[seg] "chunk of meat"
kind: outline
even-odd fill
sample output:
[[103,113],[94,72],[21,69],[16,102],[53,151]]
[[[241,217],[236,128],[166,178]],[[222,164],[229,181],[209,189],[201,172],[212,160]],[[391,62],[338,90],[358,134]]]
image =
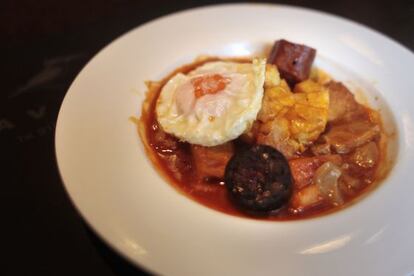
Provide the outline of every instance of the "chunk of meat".
[[356,121],[354,122],[346,123],[332,126],[328,132],[321,137],[325,140],[325,142],[331,146],[331,149],[340,154],[345,154],[350,152],[356,148],[369,142],[377,138],[380,134],[380,126],[371,122],[367,121]]
[[185,175],[191,173],[192,169],[192,161],[188,154],[185,153],[188,151],[188,144],[180,142],[177,138],[163,131],[157,124],[152,124],[152,130],[154,131],[154,135],[150,142],[158,154],[158,155],[165,163],[169,170],[173,174],[175,178],[179,180],[183,180]]
[[330,161],[325,162],[314,171],[314,175],[312,178],[312,184],[309,185],[296,192],[293,197],[290,205],[299,212],[316,206],[322,203],[328,203],[336,206],[344,204],[344,200],[341,191],[339,187],[339,181],[338,181],[342,174],[342,171],[339,166]]
[[291,86],[308,78],[310,74],[311,67],[314,60],[316,54],[316,50],[307,46],[293,43],[282,39],[275,42],[271,52],[268,59],[268,63],[275,64],[278,68],[282,78],[286,79]]
[[191,150],[194,162],[198,175],[204,178],[210,177],[223,179],[226,165],[232,156],[234,152],[234,148],[233,143],[229,142],[218,146],[211,147],[207,147],[196,145],[191,145]]
[[328,120],[329,122],[342,121],[348,121],[352,120],[356,116],[360,116],[364,114],[364,110],[363,106],[359,104],[356,100],[354,96],[342,83],[338,82],[330,81],[326,86],[329,92],[329,105]]
[[304,211],[305,210],[316,206],[322,203],[324,200],[320,193],[319,187],[316,185],[312,184],[295,193],[294,194],[290,203],[290,206],[294,209],[300,212]]
[[163,154],[167,154],[172,153],[176,150],[177,150],[179,146],[179,142],[178,139],[171,135],[163,131],[158,125],[159,124],[154,124],[153,123],[152,128],[154,132],[154,137],[152,141],[151,142],[158,153]]
[[334,163],[332,164],[341,165],[342,161],[342,157],[339,155],[320,155],[322,156],[308,157],[303,157],[295,159],[289,160],[289,164],[294,181],[294,185],[297,190],[301,189],[311,184],[316,171],[321,165],[328,161]]

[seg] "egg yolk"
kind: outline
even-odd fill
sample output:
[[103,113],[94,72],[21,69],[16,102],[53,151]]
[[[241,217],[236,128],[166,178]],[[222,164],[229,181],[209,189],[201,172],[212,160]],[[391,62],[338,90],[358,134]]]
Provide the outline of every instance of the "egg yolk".
[[207,94],[214,94],[221,91],[226,88],[227,84],[231,81],[229,78],[226,78],[219,74],[211,74],[213,75],[208,75],[197,77],[191,80],[191,82],[194,88],[194,93],[196,98],[199,98]]

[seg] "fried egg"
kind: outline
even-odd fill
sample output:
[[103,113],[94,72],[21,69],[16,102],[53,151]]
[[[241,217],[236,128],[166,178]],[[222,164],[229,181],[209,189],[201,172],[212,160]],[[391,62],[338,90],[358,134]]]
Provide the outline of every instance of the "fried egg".
[[185,75],[181,73],[174,75],[165,85],[162,89],[156,104],[156,113],[159,124],[164,131],[173,135],[183,141],[204,146],[216,146],[236,138],[250,128],[258,113],[261,108],[265,76],[266,60],[257,58],[250,63],[243,63],[223,61],[208,62]]

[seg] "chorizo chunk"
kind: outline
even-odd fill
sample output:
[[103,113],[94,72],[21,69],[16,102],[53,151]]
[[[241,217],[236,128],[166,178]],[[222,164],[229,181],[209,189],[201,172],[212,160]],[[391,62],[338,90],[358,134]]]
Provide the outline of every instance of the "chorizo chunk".
[[342,159],[340,155],[320,155],[322,156],[308,157],[303,157],[295,159],[289,160],[289,164],[293,179],[294,179],[294,185],[297,190],[301,189],[311,184],[314,175],[317,169],[323,164],[328,161],[338,165],[342,164]]
[[207,147],[196,145],[191,145],[191,150],[193,158],[194,163],[197,171],[197,174],[203,178],[218,178],[223,179],[226,165],[232,156],[234,152],[233,143],[229,142],[218,146],[211,147]]
[[314,60],[316,54],[316,50],[307,46],[293,43],[282,39],[275,42],[272,50],[269,56],[268,63],[273,64],[277,66],[282,78],[286,79],[289,84],[293,86],[297,83],[302,81],[308,78],[310,74],[311,67]]

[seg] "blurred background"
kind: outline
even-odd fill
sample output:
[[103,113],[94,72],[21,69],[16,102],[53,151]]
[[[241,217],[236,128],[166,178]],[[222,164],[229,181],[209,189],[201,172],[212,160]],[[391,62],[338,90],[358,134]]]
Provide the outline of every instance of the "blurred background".
[[[0,70],[1,76],[0,103],[0,160],[1,184],[0,201],[2,217],[1,228],[3,260],[0,275],[147,275],[144,271],[131,265],[101,241],[87,226],[74,208],[65,192],[58,173],[54,150],[54,130],[59,107],[71,82],[86,63],[103,47],[122,34],[154,18],[176,11],[210,4],[236,1],[180,1],[86,0],[57,1],[52,0],[3,0],[0,4]],[[276,3],[307,7],[328,12],[359,22],[387,35],[414,51],[414,0],[379,1],[339,0],[301,0],[281,1]]]

